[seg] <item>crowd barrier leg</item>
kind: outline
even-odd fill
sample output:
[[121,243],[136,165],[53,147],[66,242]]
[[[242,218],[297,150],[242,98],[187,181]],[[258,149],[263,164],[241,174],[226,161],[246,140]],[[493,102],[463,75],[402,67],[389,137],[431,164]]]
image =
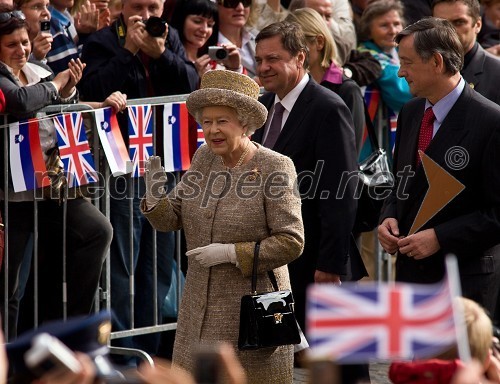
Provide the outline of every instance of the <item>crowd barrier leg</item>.
[[[154,309],[152,326],[137,328],[134,322],[134,306],[136,299],[133,247],[133,207],[130,203],[129,217],[130,273],[129,287],[130,291],[129,299],[131,319],[132,323],[130,329],[111,333],[110,340],[175,330],[177,326],[177,322],[159,323],[158,292],[158,275],[159,263],[164,261],[158,259],[158,251],[156,247],[157,233],[153,232],[153,247],[152,300]],[[3,303],[4,309],[2,314],[4,331],[7,341],[12,340],[13,335],[9,335],[9,303],[9,198],[8,194],[9,178],[9,142],[8,117],[3,115],[4,165],[3,189],[5,193],[3,204],[5,229],[5,255],[2,273],[4,277],[3,287],[4,291]],[[37,328],[41,321],[40,294],[41,277],[39,273],[42,261],[39,256],[41,251],[40,240],[41,233],[38,226],[40,217],[39,202],[35,200],[33,206],[33,235],[33,257],[31,261],[33,270],[33,288],[25,292],[26,296],[33,300],[32,309],[34,317],[28,320]],[[91,129],[94,134],[91,141],[94,154],[96,169],[99,175],[104,174],[99,182],[98,189],[102,187],[104,194],[97,196],[91,196],[91,201],[109,220],[110,214],[110,203],[109,182],[111,177],[108,165],[100,161],[104,156],[101,150],[94,119],[90,119],[92,125]],[[67,240],[68,210],[67,203],[63,203],[62,233],[53,236],[62,236],[62,285],[60,286],[62,299],[60,304],[63,318],[68,318],[68,278],[67,263],[71,255],[67,253]],[[97,312],[102,309],[111,309],[111,273],[112,275],[109,250],[104,262],[99,287],[95,293],[93,311]],[[179,302],[181,286],[181,234],[179,230],[175,235],[175,252],[173,256],[177,262],[177,302]],[[132,348],[120,348],[114,346],[110,348],[112,354],[136,356],[152,365],[152,358],[143,351]],[[43,111],[47,114],[66,113],[79,111],[83,112],[90,111],[87,106],[78,105],[50,106]],[[186,94],[175,97],[155,98],[155,100],[144,99],[138,100],[129,100],[129,105],[148,104],[158,104],[172,102],[181,102],[185,100]],[[180,173],[176,172],[176,179],[180,181]],[[156,119],[154,119],[154,129],[156,132]]]

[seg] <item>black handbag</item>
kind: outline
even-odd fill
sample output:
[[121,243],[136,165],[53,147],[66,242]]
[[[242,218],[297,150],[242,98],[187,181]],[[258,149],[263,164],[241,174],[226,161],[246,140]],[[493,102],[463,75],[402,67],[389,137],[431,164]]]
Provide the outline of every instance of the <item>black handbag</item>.
[[383,200],[386,196],[386,190],[392,188],[394,184],[394,178],[390,168],[386,152],[384,149],[380,148],[375,130],[365,104],[365,119],[368,135],[373,151],[367,158],[358,164],[360,185],[357,188],[362,188],[359,197],[357,214],[353,232],[357,233],[371,231],[377,226],[380,213],[383,204]]
[[257,270],[260,245],[258,241],[255,246],[251,287],[253,294],[243,296],[241,300],[240,323],[238,345],[238,350],[252,350],[270,347],[275,347],[283,345],[296,344],[300,343],[300,336],[297,323],[294,312],[294,300],[291,290],[278,290],[277,282],[273,271],[268,271],[268,275],[274,288],[273,292],[257,294],[256,290],[257,280]]

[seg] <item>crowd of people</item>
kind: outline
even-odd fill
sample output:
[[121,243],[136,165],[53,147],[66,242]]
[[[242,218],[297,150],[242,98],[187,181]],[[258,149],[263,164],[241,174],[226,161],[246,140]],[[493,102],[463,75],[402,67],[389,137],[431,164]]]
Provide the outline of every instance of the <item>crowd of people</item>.
[[[237,348],[241,296],[249,293],[255,244],[260,241],[259,291],[273,290],[264,272],[273,271],[280,289],[292,289],[295,300],[295,312],[300,329],[306,331],[306,289],[312,283],[340,284],[374,277],[375,269],[365,267],[377,254],[359,251],[360,235],[356,221],[359,195],[358,164],[367,148],[366,120],[371,118],[390,159],[395,180],[381,210],[378,228],[372,228],[385,252],[395,256],[395,280],[429,285],[445,278],[445,256],[450,252],[457,256],[463,295],[481,305],[496,324],[500,319],[500,86],[496,82],[500,73],[500,14],[498,1],[458,0],[291,0],[123,0],[117,5],[106,0],[1,0],[0,5],[0,89],[9,123],[37,117],[43,161],[55,174],[40,200],[32,191],[14,192],[11,170],[3,195],[2,214],[8,213],[8,249],[0,279],[0,305],[7,341],[33,326],[33,296],[27,288],[37,283],[37,318],[40,322],[92,312],[104,260],[109,257],[113,332],[161,324],[163,300],[171,287],[176,242],[173,231],[181,230],[184,236],[186,283],[181,298],[173,354],[173,368],[193,375],[197,347],[224,341]],[[162,170],[162,155],[151,156],[138,177],[110,175],[108,218],[93,205],[80,187],[66,192],[53,121],[42,117],[44,106],[84,102],[92,108],[113,108],[126,146],[130,142],[126,99],[187,94],[186,108],[202,129],[206,144],[198,148],[181,179]],[[286,346],[235,352],[249,383],[291,383],[294,365],[303,364],[301,347]],[[429,176],[421,158],[428,156],[465,188],[444,206],[435,209],[425,223],[413,228],[429,192]],[[155,357],[160,351],[160,332],[113,340],[113,346],[140,349]],[[368,364],[341,366],[342,383],[369,381]],[[163,154],[163,123],[155,119],[155,154]],[[373,118],[368,93],[381,95],[378,114]],[[39,256],[36,280],[32,272],[33,248]],[[116,362],[136,368],[136,360],[125,356]],[[160,20],[160,33],[152,33],[147,22]],[[209,47],[222,47],[224,56],[215,59]],[[397,129],[393,133],[386,116],[397,118]],[[0,157],[3,181],[8,154]],[[489,374],[488,379],[500,383],[500,377]]]

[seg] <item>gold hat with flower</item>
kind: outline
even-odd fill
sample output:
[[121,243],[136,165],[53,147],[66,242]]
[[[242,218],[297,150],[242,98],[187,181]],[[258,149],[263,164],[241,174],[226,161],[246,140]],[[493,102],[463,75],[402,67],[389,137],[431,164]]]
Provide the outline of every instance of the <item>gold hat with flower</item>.
[[257,83],[248,76],[233,71],[223,70],[213,70],[205,73],[202,78],[200,88],[189,95],[186,101],[188,111],[197,119],[201,118],[199,113],[204,107],[215,106],[224,106],[231,107],[240,112],[242,115],[247,117],[249,135],[257,129],[263,126],[267,118],[267,109],[258,100],[260,89]]

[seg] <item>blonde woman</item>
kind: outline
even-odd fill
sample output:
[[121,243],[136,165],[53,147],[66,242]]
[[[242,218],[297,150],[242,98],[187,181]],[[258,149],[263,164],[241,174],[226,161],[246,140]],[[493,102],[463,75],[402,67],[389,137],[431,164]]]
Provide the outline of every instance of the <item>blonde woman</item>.
[[309,72],[316,82],[338,94],[349,108],[353,119],[356,139],[356,147],[358,154],[361,148],[364,123],[364,102],[360,87],[351,79],[346,76],[338,63],[335,42],[324,20],[318,12],[310,8],[302,8],[296,10],[287,16],[287,20],[298,23],[301,27],[306,37],[309,50]]

